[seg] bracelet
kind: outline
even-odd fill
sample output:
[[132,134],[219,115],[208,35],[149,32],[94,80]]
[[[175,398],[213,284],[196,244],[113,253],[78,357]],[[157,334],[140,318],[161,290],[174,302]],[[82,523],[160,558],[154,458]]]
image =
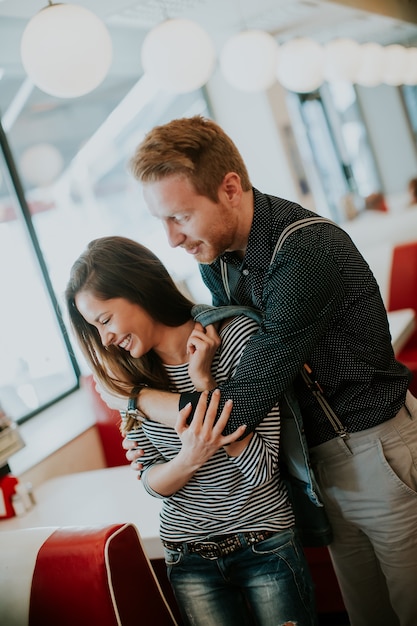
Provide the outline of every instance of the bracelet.
[[147,385],[143,384],[141,386],[135,386],[132,390],[130,398],[129,396],[126,412],[127,415],[134,418],[144,418],[144,417],[137,407],[137,398],[140,391]]

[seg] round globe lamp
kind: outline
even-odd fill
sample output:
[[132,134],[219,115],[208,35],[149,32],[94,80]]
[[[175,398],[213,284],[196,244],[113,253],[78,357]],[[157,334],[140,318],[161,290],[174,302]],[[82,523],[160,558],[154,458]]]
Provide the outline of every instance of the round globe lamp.
[[276,72],[278,52],[278,45],[274,37],[265,31],[257,30],[248,30],[239,33],[228,40],[221,51],[220,58],[220,68],[226,80],[236,89],[247,92],[258,92],[268,89],[276,80]]
[[384,50],[381,45],[373,42],[361,44],[360,55],[360,60],[358,69],[353,81],[362,86],[373,87],[381,84],[384,67]]
[[280,83],[288,90],[301,93],[306,93],[318,89],[324,80],[323,66],[324,56],[324,51],[322,46],[313,40],[308,38],[297,38],[282,44],[279,51],[277,71],[277,77]]
[[340,81],[353,82],[354,77],[358,69],[360,60],[360,46],[358,42],[348,38],[338,38],[331,41],[324,46],[324,78],[329,82],[335,82]]
[[81,6],[70,4],[50,4],[34,16],[26,26],[21,41],[21,57],[24,69],[29,77],[38,88],[53,96],[64,98],[72,98],[84,95],[95,89],[103,80],[107,74],[112,60],[112,42],[106,26],[95,14]]
[[39,143],[28,148],[24,151],[19,161],[20,172],[27,182],[39,187],[47,186],[54,182],[63,169],[63,159],[61,154],[55,146],[47,143]]
[[193,21],[186,19],[172,19],[164,21],[149,32],[142,45],[141,58],[144,71],[160,88],[172,93],[186,93],[197,89],[204,85],[210,77],[214,68],[215,60],[215,50],[210,38],[203,28]]
[[412,47],[407,49],[407,56],[406,69],[404,74],[403,81],[405,85],[417,85],[417,48]]
[[393,86],[397,86],[402,84],[406,73],[408,57],[406,48],[398,44],[392,44],[394,45],[389,45],[384,48],[384,63],[381,77],[383,83]]

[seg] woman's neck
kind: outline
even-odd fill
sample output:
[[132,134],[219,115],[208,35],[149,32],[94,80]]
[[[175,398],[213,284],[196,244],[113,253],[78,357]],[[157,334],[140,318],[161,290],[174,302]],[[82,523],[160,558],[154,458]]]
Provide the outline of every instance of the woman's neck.
[[187,345],[188,338],[194,327],[194,322],[191,318],[190,320],[178,327],[164,327],[165,331],[162,341],[154,349],[164,364],[169,365],[180,365],[188,362]]

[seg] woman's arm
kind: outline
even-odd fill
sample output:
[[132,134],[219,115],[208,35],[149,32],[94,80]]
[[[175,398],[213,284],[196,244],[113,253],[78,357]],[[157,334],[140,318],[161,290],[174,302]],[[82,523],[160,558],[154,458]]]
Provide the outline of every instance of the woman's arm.
[[216,422],[216,416],[220,398],[219,390],[215,390],[207,407],[208,392],[203,392],[198,402],[192,423],[188,426],[187,422],[191,408],[189,404],[178,415],[176,430],[182,442],[181,450],[175,458],[165,463],[153,465],[147,472],[146,480],[150,488],[155,492],[166,497],[171,495],[185,485],[204,464],[210,458],[221,448],[236,441],[244,432],[246,426],[242,426],[230,435],[223,437],[222,433],[228,421],[232,407],[232,402],[226,402],[218,420]]
[[251,484],[255,486],[263,484],[275,476],[278,470],[279,454],[280,428],[280,417],[278,407],[274,408],[257,427],[255,431],[251,433],[252,437],[240,454],[231,459],[231,460]]

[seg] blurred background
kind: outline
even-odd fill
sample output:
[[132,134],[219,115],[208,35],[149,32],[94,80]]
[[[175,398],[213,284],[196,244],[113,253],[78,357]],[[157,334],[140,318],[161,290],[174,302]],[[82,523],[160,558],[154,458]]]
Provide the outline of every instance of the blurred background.
[[[417,78],[410,74],[417,66],[414,56],[406,77],[406,57],[401,57],[402,78],[387,77],[388,57],[372,64],[370,75],[364,76],[370,60],[358,59],[353,80],[332,74],[337,51],[330,44],[341,39],[353,40],[359,47],[371,43],[385,49],[395,44],[412,53],[417,45],[417,8],[415,2],[332,2],[321,0],[140,0],[82,0],[76,5],[93,13],[105,26],[111,42],[111,53],[104,77],[94,88],[80,95],[54,95],[38,86],[22,63],[21,44],[25,31],[33,17],[53,11],[57,5],[36,0],[0,0],[0,296],[0,403],[11,417],[23,422],[77,388],[85,366],[72,341],[63,310],[62,296],[72,263],[92,238],[110,234],[129,236],[147,244],[162,259],[178,283],[197,301],[210,301],[195,264],[182,251],[170,249],[159,224],[148,217],[140,189],[128,171],[128,161],[147,130],[172,118],[200,114],[214,118],[232,136],[247,161],[253,184],[266,192],[288,197],[342,224],[366,210],[368,197],[380,193],[392,211],[405,204],[408,179],[417,175]],[[208,36],[212,54],[210,71],[197,87],[177,89],[163,84],[151,76],[153,59],[169,69],[172,54],[156,41],[146,69],[142,52],[148,35],[171,20],[191,20]],[[227,66],[225,49],[236,35],[252,30],[260,31],[275,42],[282,72],[260,86],[260,70],[255,72],[240,48]],[[74,51],[82,55],[82,63],[96,68],[105,57],[98,44],[83,52],[81,20],[72,31],[69,20],[64,29]],[[290,44],[296,40],[301,45],[316,44],[316,48],[302,48],[301,68],[294,49],[289,69],[283,67]],[[316,52],[327,69],[311,82],[315,71],[309,64]],[[44,65],[61,63],[53,47],[47,49]],[[188,58],[199,60],[199,46],[187,50]],[[45,40],[55,32],[55,25],[45,24]],[[294,82],[297,67],[308,83]],[[345,50],[339,68],[354,58]],[[69,77],[62,62],[61,81]],[[176,71],[169,70],[167,80],[175,77]]]

